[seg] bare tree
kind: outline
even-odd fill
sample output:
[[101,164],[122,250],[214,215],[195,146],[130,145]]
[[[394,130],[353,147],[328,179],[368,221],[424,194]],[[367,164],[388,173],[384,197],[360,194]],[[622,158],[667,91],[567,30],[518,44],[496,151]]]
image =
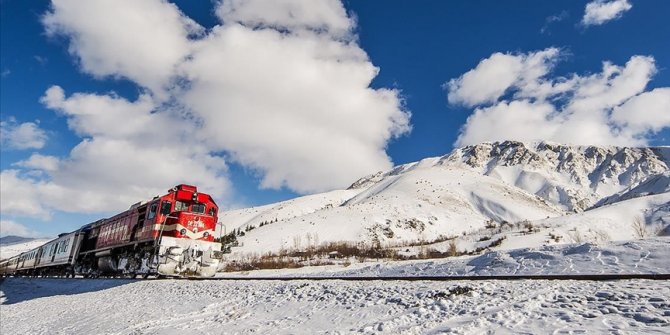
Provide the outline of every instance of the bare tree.
[[639,216],[636,216],[632,224],[632,227],[635,234],[638,238],[644,238],[648,236],[648,233],[646,225],[643,218]]
[[293,237],[294,249],[297,251],[301,249],[301,236],[299,235],[297,235]]
[[450,241],[449,246],[448,252],[449,256],[458,256],[458,251],[456,241],[455,239],[454,239]]

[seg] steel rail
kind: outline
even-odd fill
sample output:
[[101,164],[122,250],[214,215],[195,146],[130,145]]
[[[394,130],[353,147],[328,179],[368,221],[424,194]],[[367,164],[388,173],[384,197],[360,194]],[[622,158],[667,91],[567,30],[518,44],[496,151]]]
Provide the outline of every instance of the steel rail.
[[130,281],[151,280],[168,280],[183,279],[187,280],[238,281],[355,281],[464,281],[485,281],[492,280],[503,281],[526,280],[557,280],[590,281],[608,281],[641,279],[646,280],[670,280],[670,273],[666,274],[584,274],[562,275],[492,275],[488,276],[484,275],[470,276],[334,276],[330,277],[320,276],[271,277],[243,277],[239,276],[233,277],[211,277],[207,278],[199,277],[169,277],[162,278],[152,277],[146,278],[110,277],[85,278],[81,277],[69,278],[52,276],[48,277],[14,276],[0,277],[0,283],[6,278],[49,279],[86,280],[126,280]]
[[625,280],[637,279],[658,280],[670,280],[670,273],[664,274],[644,274],[582,274],[560,275],[501,275],[453,276],[334,276],[330,277],[326,276],[307,276],[285,277],[222,277],[200,278],[188,278],[195,280],[235,280],[264,281],[325,281],[330,280],[353,281],[472,281],[495,280],[566,280],[589,281],[602,281]]

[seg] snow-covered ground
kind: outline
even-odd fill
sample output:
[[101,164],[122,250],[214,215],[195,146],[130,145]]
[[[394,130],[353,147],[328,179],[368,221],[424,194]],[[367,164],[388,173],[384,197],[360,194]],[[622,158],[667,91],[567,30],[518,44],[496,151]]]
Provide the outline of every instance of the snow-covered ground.
[[4,301],[0,308],[2,319],[0,330],[1,334],[253,334],[441,334],[445,333],[464,334],[500,333],[505,334],[595,333],[602,334],[667,334],[670,326],[670,282],[638,280],[609,282],[543,281],[421,282],[355,282],[329,281],[317,282],[301,281],[289,282],[164,280],[160,281],[29,279],[8,278],[1,285]]
[[550,281],[540,280],[436,282],[367,281],[357,282],[336,280],[318,281],[252,281],[254,276],[282,275],[351,276],[375,276],[535,274],[616,273],[668,273],[670,268],[670,237],[648,239],[598,245],[587,243],[491,252],[480,256],[426,261],[354,263],[348,266],[311,267],[291,270],[255,271],[220,275],[245,278],[221,281],[155,280],[114,280],[6,278],[0,285],[0,334],[307,334],[409,334],[554,333],[667,334],[670,327],[670,282],[645,280],[607,281]]
[[263,270],[244,272],[218,273],[218,277],[228,277],[301,276],[380,276],[392,277],[416,276],[535,275],[616,274],[634,274],[645,273],[666,274],[670,273],[670,237],[659,237],[647,239],[604,243],[599,245],[591,243],[556,245],[489,252],[482,255],[452,258],[408,261],[387,261],[358,263],[293,269]]

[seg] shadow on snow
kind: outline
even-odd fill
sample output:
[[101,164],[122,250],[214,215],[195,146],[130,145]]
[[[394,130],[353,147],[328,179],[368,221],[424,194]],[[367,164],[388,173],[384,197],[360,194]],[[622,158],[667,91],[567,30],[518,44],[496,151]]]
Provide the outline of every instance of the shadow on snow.
[[2,305],[8,305],[39,298],[61,295],[74,295],[104,290],[135,282],[138,281],[133,279],[67,279],[45,278],[5,278],[0,280],[0,300]]

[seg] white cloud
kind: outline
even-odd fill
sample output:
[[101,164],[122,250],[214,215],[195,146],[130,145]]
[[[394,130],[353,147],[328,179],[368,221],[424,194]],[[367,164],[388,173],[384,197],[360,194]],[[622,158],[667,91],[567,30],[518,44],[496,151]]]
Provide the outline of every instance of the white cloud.
[[58,160],[53,157],[34,155],[27,160],[14,164],[25,168],[42,171],[44,176],[37,176],[33,173],[23,173],[19,170],[2,170],[2,212],[9,214],[47,218],[53,210],[80,212],[116,211],[126,209],[130,204],[164,192],[170,187],[180,183],[196,184],[204,191],[220,199],[229,196],[230,188],[226,175],[227,168],[223,158],[213,155],[197,139],[196,125],[185,122],[178,111],[165,107],[159,111],[154,108],[155,104],[149,96],[142,96],[133,102],[111,95],[77,94],[67,97],[60,87],[55,86],[48,89],[41,101],[51,108],[56,109],[65,115],[71,128],[85,138],[72,150],[67,158]]
[[[92,168],[101,161],[98,153],[113,157],[124,141],[138,149],[148,143],[154,153],[185,137],[198,154],[170,147],[171,158],[187,152],[183,160],[207,157],[217,160],[211,153],[222,152],[245,167],[260,172],[262,187],[286,187],[299,192],[315,192],[345,186],[363,175],[393,166],[385,151],[388,141],[409,131],[409,113],[403,110],[401,95],[397,90],[369,88],[378,71],[358,45],[354,36],[355,20],[348,16],[340,1],[223,1],[217,4],[216,13],[223,22],[206,33],[173,5],[161,0],[139,1],[88,2],[84,5],[69,1],[56,1],[43,20],[49,34],[66,36],[70,43],[70,52],[78,57],[85,72],[98,76],[120,76],[134,81],[147,90],[133,103],[112,95],[74,94],[66,100],[60,87],[50,88],[43,98],[43,103],[66,114],[71,128],[80,136],[89,138],[72,151],[70,159],[64,159],[58,172],[52,172],[53,179],[68,180],[59,172],[64,169],[86,174],[88,170],[74,167]],[[131,162],[145,156],[142,152],[134,152]],[[159,132],[145,132],[146,128],[163,129]]]
[[658,132],[665,127],[670,127],[670,88],[667,87],[663,88],[657,88],[649,92],[642,93],[630,99],[623,104],[613,109],[612,116],[612,120],[618,124],[623,126],[623,128],[635,134],[650,132]]
[[[73,93],[68,97],[60,86],[51,86],[40,101],[67,118],[68,127],[83,139],[65,158],[34,154],[28,159],[14,164],[18,169],[2,171],[3,213],[46,218],[52,211],[87,212],[120,210],[137,201],[165,191],[166,187],[183,182],[199,185],[219,199],[229,196],[230,190],[226,164],[220,153],[261,174],[261,187],[286,187],[299,192],[310,192],[345,186],[363,175],[393,166],[385,151],[388,140],[409,131],[409,114],[404,111],[398,90],[369,88],[378,71],[350,34],[356,22],[348,18],[340,2],[278,2],[271,5],[259,2],[223,2],[217,10],[224,23],[199,36],[188,36],[198,28],[173,5],[163,1],[154,0],[113,5],[106,2],[88,2],[84,5],[58,0],[43,20],[49,33],[67,36],[70,42],[70,52],[78,57],[84,71],[97,76],[125,77],[136,82],[143,90],[134,101],[110,94]],[[138,13],[152,12],[146,23]],[[4,195],[13,195],[13,200],[5,202]],[[156,55],[158,50],[166,50],[167,55]]]
[[606,0],[596,0],[589,2],[586,6],[584,15],[582,19],[582,23],[584,26],[595,25],[600,25],[611,20],[620,18],[623,14],[625,12],[631,9],[632,7],[628,0],[614,0],[610,1]]
[[448,101],[453,104],[460,104],[471,107],[477,105],[496,101],[512,87],[521,87],[527,90],[538,88],[529,86],[538,84],[538,80],[550,71],[559,54],[559,49],[550,48],[542,51],[526,54],[511,54],[495,53],[483,60],[473,69],[467,72],[458,78],[450,80],[446,85],[448,89]]
[[347,15],[343,4],[338,0],[305,1],[299,0],[277,0],[273,1],[257,0],[229,0],[220,2],[216,10],[216,14],[224,23],[228,24],[236,22],[252,28],[256,27],[275,28],[292,31],[301,30],[322,31],[335,36],[344,37],[349,35],[355,24]]
[[35,237],[36,233],[28,228],[16,222],[9,220],[0,220],[0,237],[9,236],[31,237]]
[[[550,71],[562,54],[547,51],[516,55],[508,55],[503,59],[497,53],[484,60],[474,69],[462,76],[449,82],[449,102],[477,107],[462,129],[456,144],[460,146],[487,141],[510,140],[528,141],[549,140],[565,143],[607,145],[645,145],[650,135],[670,126],[670,117],[666,111],[670,110],[669,88],[659,88],[646,92],[646,86],[657,71],[653,57],[633,56],[623,67],[604,61],[602,72],[584,76],[573,74],[567,77],[549,77]],[[508,74],[511,84],[501,85],[496,94],[482,95],[469,94],[482,87],[489,87],[496,67],[508,67],[511,63],[522,64]]]
[[82,70],[97,77],[124,77],[152,90],[155,94],[162,95],[163,88],[170,83],[175,65],[188,56],[190,46],[189,37],[203,32],[203,28],[182,13],[175,5],[163,0],[103,0],[97,1],[53,0],[49,11],[43,16],[42,20],[48,35],[63,35],[69,38],[69,52],[79,60]]
[[29,169],[39,170],[48,172],[57,170],[59,166],[59,160],[57,157],[53,156],[42,155],[37,153],[33,153],[27,160],[20,161],[12,165],[14,165]]
[[39,127],[38,123],[31,122],[17,123],[15,119],[11,118],[9,120],[0,122],[0,142],[4,148],[21,150],[26,149],[40,149],[45,145],[48,138],[47,133]]
[[50,215],[49,210],[44,207],[41,200],[41,194],[45,183],[26,177],[19,177],[20,171],[13,169],[8,169],[0,172],[0,199],[2,199],[0,206],[1,212],[6,215],[15,215],[48,219]]
[[507,139],[526,140],[535,140],[538,134],[554,134],[558,126],[550,121],[555,111],[553,105],[546,103],[534,103],[525,99],[511,102],[504,101],[489,107],[479,108],[469,117],[458,139],[459,146],[483,142]]
[[255,30],[237,25],[218,27],[202,42],[182,69],[188,76],[191,83],[190,89],[180,99],[203,120],[203,133],[212,147],[229,152],[235,160],[262,173],[262,186],[275,188],[286,186],[299,192],[315,192],[348,185],[359,176],[392,167],[391,162],[384,149],[389,139],[408,131],[408,114],[403,112],[398,91],[368,88],[378,70],[369,62],[365,53],[355,44],[343,43],[318,34],[286,35],[271,29]]

